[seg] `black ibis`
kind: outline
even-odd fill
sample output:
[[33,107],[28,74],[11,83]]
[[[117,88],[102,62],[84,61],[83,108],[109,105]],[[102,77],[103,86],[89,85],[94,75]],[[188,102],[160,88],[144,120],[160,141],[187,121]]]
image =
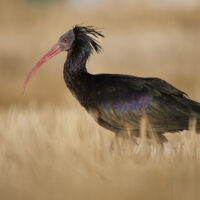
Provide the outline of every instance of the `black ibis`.
[[46,61],[62,51],[67,51],[67,58],[64,65],[64,79],[68,88],[75,97],[80,103],[92,116],[98,124],[111,131],[119,135],[129,134],[138,136],[140,131],[140,120],[145,115],[150,123],[153,131],[158,135],[161,142],[166,141],[166,137],[162,135],[166,132],[176,132],[188,129],[190,118],[195,118],[196,122],[197,132],[200,128],[200,104],[190,99],[185,93],[159,78],[143,78],[129,75],[111,74],[90,74],[86,68],[86,64],[89,57],[93,52],[101,53],[101,47],[97,39],[105,36],[93,26],[76,26],[61,36],[58,41],[41,59],[34,67],[27,77],[23,89],[23,93],[27,83],[35,71]]

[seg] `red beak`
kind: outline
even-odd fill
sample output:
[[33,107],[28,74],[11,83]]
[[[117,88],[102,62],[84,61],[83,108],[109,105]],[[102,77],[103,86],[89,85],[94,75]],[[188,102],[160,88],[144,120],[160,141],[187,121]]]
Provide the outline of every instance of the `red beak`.
[[31,77],[37,70],[38,69],[39,69],[41,65],[54,56],[61,52],[60,46],[57,44],[55,45],[43,56],[33,68],[29,74],[28,75],[24,83],[24,85],[22,89],[22,93],[24,93],[26,86],[28,82]]

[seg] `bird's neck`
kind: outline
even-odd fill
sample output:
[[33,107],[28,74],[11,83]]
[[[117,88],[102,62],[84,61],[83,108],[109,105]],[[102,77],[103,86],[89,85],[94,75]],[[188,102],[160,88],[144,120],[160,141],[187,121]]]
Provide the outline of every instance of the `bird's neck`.
[[85,99],[84,99],[87,95],[87,93],[89,90],[90,83],[92,75],[88,73],[86,68],[86,64],[88,57],[84,52],[76,53],[78,54],[73,54],[73,52],[69,52],[66,61],[64,65],[64,79],[68,88],[69,88],[72,94],[78,99],[81,104],[84,104]]

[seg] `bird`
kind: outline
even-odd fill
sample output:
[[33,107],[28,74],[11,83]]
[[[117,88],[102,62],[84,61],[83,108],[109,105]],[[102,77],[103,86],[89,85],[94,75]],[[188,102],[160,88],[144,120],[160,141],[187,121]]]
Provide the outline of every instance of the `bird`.
[[137,138],[140,134],[141,127],[140,122],[143,117],[146,117],[153,131],[158,137],[159,141],[163,143],[167,141],[167,138],[163,135],[167,132],[178,132],[189,129],[189,123],[190,119],[196,119],[196,130],[200,131],[200,103],[197,102],[190,99],[186,93],[176,88],[164,80],[157,78],[153,78],[139,77],[131,75],[113,74],[92,74],[87,71],[86,65],[89,57],[94,53],[99,53],[103,50],[99,43],[99,39],[104,37],[101,31],[97,28],[93,26],[85,26],[75,25],[74,27],[62,35],[54,46],[41,58],[28,75],[23,86],[22,93],[24,93],[25,88],[29,80],[38,68],[48,60],[59,53],[65,51],[67,52],[67,57],[64,66],[63,74],[66,85],[72,94],[99,125],[115,133],[116,136],[129,135]]

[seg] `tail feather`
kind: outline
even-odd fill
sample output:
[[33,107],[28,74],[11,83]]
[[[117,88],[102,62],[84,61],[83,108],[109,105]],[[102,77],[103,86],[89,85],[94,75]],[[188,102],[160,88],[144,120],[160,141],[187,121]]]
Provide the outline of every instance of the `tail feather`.
[[197,132],[199,132],[200,134],[200,103],[197,102],[190,99],[187,99],[188,103],[187,101],[188,105],[189,105],[191,118],[195,118],[196,120],[196,128]]
[[194,101],[190,99],[187,99],[187,103],[190,109],[190,110],[191,117],[196,117],[194,118],[200,119],[200,103]]
[[154,131],[155,129],[157,133],[171,132],[175,132],[179,131],[188,130],[190,127],[190,120],[195,119],[196,121],[196,130],[199,134],[200,132],[200,103],[199,103],[187,98],[186,98],[179,100],[179,104],[176,104],[176,110],[174,110],[174,114],[178,116],[177,118],[174,118],[174,120],[169,120],[159,121],[159,123],[154,123],[152,120],[151,124],[153,124]]

